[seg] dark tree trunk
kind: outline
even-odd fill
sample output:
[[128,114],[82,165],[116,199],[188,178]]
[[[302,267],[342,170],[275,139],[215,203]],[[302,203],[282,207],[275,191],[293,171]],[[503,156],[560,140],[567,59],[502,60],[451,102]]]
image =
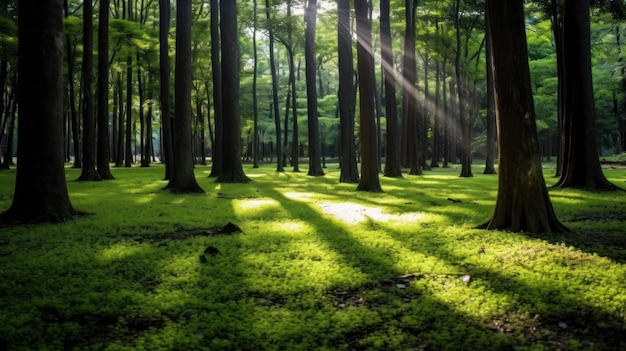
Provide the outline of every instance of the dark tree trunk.
[[461,70],[462,70],[460,61],[461,57],[461,40],[460,25],[461,15],[460,4],[462,0],[455,0],[455,19],[456,41],[456,53],[455,66],[458,100],[458,109],[461,128],[461,138],[460,159],[462,167],[460,177],[472,177],[471,162],[471,132],[469,118],[466,114],[466,93]]
[[361,155],[361,178],[357,190],[375,192],[382,192],[378,174],[378,151],[376,133],[375,114],[375,90],[374,59],[371,50],[372,45],[371,32],[371,23],[369,17],[369,5],[367,0],[355,0],[355,13],[357,25],[357,69],[359,78],[360,126],[359,131]]
[[404,42],[403,69],[402,100],[402,117],[403,121],[402,140],[402,149],[401,154],[403,163],[410,168],[409,174],[414,175],[422,175],[421,162],[421,152],[419,146],[419,131],[417,91],[417,79],[415,49],[415,10],[416,6],[413,0],[406,0],[405,4],[406,10],[406,26]]
[[17,91],[19,103],[18,140],[19,158],[14,195],[12,205],[0,218],[1,223],[57,222],[67,220],[77,214],[70,203],[65,178],[63,143],[63,95],[62,0],[37,1],[21,0],[18,3],[18,36],[19,40],[18,57],[19,86]]
[[447,133],[448,131],[447,144],[448,149],[447,158],[448,162],[456,163],[457,161],[458,155],[457,151],[458,147],[458,136],[459,122],[457,117],[458,105],[459,107],[458,100],[457,89],[458,87],[455,81],[451,80],[449,83],[450,112],[447,119],[448,125]]
[[[433,121],[434,119],[433,132],[432,157],[431,160],[430,169],[439,167],[440,150],[441,136],[441,121],[440,100],[441,96],[440,95],[441,75],[440,68],[440,62],[437,60],[435,63],[435,69],[436,73],[435,82],[435,101],[433,113]],[[438,31],[438,25],[437,28]]]
[[390,22],[390,0],[380,0],[380,7],[381,57],[383,69],[383,76],[385,100],[386,126],[387,131],[386,140],[386,159],[384,173],[385,177],[402,177],[402,171],[400,159],[400,146],[399,141],[400,137],[397,110],[396,89],[396,75],[394,63],[392,46]]
[[595,118],[591,64],[590,29],[589,10],[590,4],[589,0],[569,2],[564,3],[563,26],[563,66],[564,110],[564,133],[568,154],[564,154],[563,172],[557,186],[562,187],[583,188],[587,190],[616,190],[617,188],[607,180],[602,171],[600,163]]
[[450,123],[450,119],[448,105],[448,96],[446,80],[447,78],[447,60],[445,57],[442,66],[443,67],[442,74],[443,77],[442,82],[442,92],[443,100],[442,98],[443,110],[443,130],[442,151],[443,162],[442,167],[444,168],[448,168],[449,156]]
[[219,177],[223,171],[223,163],[224,153],[223,148],[224,140],[223,142],[225,132],[224,127],[224,120],[222,92],[222,76],[220,56],[220,26],[219,22],[220,14],[220,0],[210,0],[210,5],[211,11],[210,15],[211,53],[211,61],[213,85],[213,102],[214,118],[215,138],[214,147],[212,151],[212,168],[209,177]]
[[109,48],[108,37],[109,7],[109,0],[100,0],[98,35],[98,65],[97,94],[98,98],[97,113],[97,130],[98,136],[97,141],[98,145],[97,150],[97,171],[101,179],[106,180],[113,179],[109,169],[110,153],[109,126],[109,75],[108,52]]
[[278,77],[274,52],[274,37],[270,14],[270,5],[269,0],[266,0],[266,17],[269,24],[269,52],[270,68],[272,80],[272,102],[271,107],[273,110],[274,119],[275,123],[276,141],[277,168],[277,172],[283,172],[284,170],[282,152],[282,143],[281,139],[282,137],[278,98]]
[[[257,28],[258,24],[257,15],[257,6],[258,8],[257,0],[253,0],[253,58],[254,62],[253,77],[252,95],[253,101],[253,168],[259,168],[259,139],[258,116],[258,100],[257,91],[258,69],[258,61],[257,38]],[[267,0],[266,3],[266,10],[269,15],[269,8]]]
[[165,162],[165,180],[171,180],[173,175],[173,145],[172,121],[170,113],[170,68],[168,39],[171,8],[170,0],[159,0],[160,22],[159,26],[160,58],[160,103],[161,107],[162,137],[162,142],[163,146],[161,152],[161,160]]
[[498,124],[500,159],[498,193],[495,211],[492,218],[484,227],[490,229],[504,229],[513,231],[542,232],[552,233],[564,231],[565,227],[559,222],[554,213],[543,178],[535,121],[535,115],[532,96],[524,20],[523,0],[487,0],[488,24],[492,34],[492,42],[493,70]]
[[125,158],[124,167],[131,167],[133,162],[132,138],[133,134],[132,105],[132,92],[133,88],[132,83],[132,58],[129,53],[127,60],[126,81],[126,105],[125,146]]
[[[72,134],[74,157],[74,162],[72,168],[82,168],[82,163],[80,143],[79,122],[78,114],[76,108],[74,78],[75,52],[74,46],[71,42],[70,35],[66,36],[67,64],[68,76],[70,119]],[[69,17],[70,14],[67,5],[67,1],[65,1],[65,17]]]
[[118,119],[118,128],[117,149],[117,153],[115,163],[115,167],[119,167],[123,166],[124,156],[124,143],[124,127],[125,125],[124,120],[125,112],[123,94],[123,88],[122,73],[118,71],[117,78],[117,91],[119,104]]
[[83,161],[81,174],[77,180],[80,181],[100,181],[101,177],[97,172],[95,166],[96,159],[95,150],[96,143],[95,132],[94,95],[93,97],[93,9],[91,1],[83,1],[83,58],[82,71],[83,115]]
[[290,72],[291,98],[292,96],[292,144],[292,156],[293,172],[299,172],[299,152],[298,148],[299,132],[298,120],[297,107],[297,94],[295,78],[295,70],[294,55],[293,50],[289,50]]
[[192,74],[191,65],[191,33],[192,11],[191,0],[177,0],[176,15],[176,48],[175,71],[175,114],[173,126],[173,175],[167,187],[176,193],[204,193],[195,179],[192,143],[191,112],[191,95],[192,83],[191,78]]
[[320,176],[324,175],[321,163],[321,147],[319,137],[317,102],[316,79],[316,67],[315,44],[317,0],[308,0],[305,12],[305,20],[306,24],[305,37],[305,65],[306,81],[309,143],[309,168],[308,175],[313,176]]
[[352,43],[350,27],[350,0],[340,0],[338,3],[338,49],[339,71],[339,91],[338,95],[339,103],[340,131],[340,136],[341,140],[340,145],[340,166],[341,170],[340,177],[340,182],[345,183],[357,183],[359,180],[358,168],[356,160],[356,150],[354,130],[355,130],[354,112],[351,108],[354,104],[353,98],[354,94],[354,73]]
[[222,82],[222,98],[223,120],[222,171],[216,182],[231,183],[242,183],[251,181],[244,173],[241,156],[241,133],[239,99],[239,49],[238,42],[237,9],[235,1],[220,1],[221,22],[221,45],[222,58],[221,62]]
[[[490,43],[491,35],[488,27],[486,30],[486,40],[487,44],[486,48],[487,82],[487,114],[486,118],[487,126],[486,155],[485,168],[483,174],[496,174],[495,166],[496,150],[496,123],[495,100],[493,81],[492,60],[491,50],[492,48]],[[488,16],[487,12],[484,16]]]
[[551,13],[552,29],[555,43],[557,64],[557,75],[558,79],[557,94],[557,119],[558,123],[557,132],[558,136],[557,151],[557,158],[556,177],[561,177],[563,173],[563,167],[566,161],[565,155],[568,154],[568,149],[569,145],[566,145],[565,140],[563,122],[564,124],[564,93],[563,50],[562,21],[560,15],[560,7],[559,0],[551,0]]
[[[7,106],[7,110],[5,122],[8,120],[7,143],[3,161],[0,169],[9,169],[12,164],[13,166],[13,144],[14,138],[15,126],[17,107],[17,98],[14,96],[9,99],[9,106]],[[16,88],[15,85],[10,95],[15,95]],[[16,78],[13,79],[14,85],[17,84]]]

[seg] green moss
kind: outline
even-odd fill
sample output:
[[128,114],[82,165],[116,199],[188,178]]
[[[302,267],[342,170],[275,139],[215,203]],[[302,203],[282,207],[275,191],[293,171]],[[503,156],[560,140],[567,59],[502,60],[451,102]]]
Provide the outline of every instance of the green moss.
[[[196,167],[199,182],[207,195],[175,195],[163,190],[162,167],[111,169],[117,180],[95,183],[67,182],[73,205],[90,214],[63,224],[4,228],[0,233],[0,343],[9,349],[204,350],[367,350],[550,349],[618,349],[626,346],[623,337],[626,314],[626,286],[625,193],[590,193],[574,190],[550,190],[557,215],[573,231],[559,236],[532,235],[472,229],[492,215],[498,177],[478,175],[469,179],[458,177],[458,169],[436,169],[421,177],[380,178],[385,194],[356,193],[354,185],[338,183],[338,169],[332,164],[324,177],[307,177],[305,173],[276,173],[271,166],[247,170],[254,182],[246,184],[217,184],[208,178],[209,167]],[[0,212],[10,207],[15,171],[0,171]],[[202,235],[200,229],[220,227],[230,221],[242,227],[243,233],[228,235]],[[615,184],[623,184],[626,169],[607,169],[606,174]],[[220,254],[199,259],[208,245],[217,248]],[[67,179],[77,179],[79,170],[67,169]],[[467,274],[469,283],[460,279]]]

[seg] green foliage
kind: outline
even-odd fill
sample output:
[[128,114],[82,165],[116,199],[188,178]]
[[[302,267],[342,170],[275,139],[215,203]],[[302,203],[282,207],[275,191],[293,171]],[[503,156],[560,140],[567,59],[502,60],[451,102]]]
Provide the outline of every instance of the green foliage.
[[[175,195],[163,190],[162,167],[111,169],[117,180],[98,183],[68,182],[73,206],[90,214],[62,224],[3,228],[0,232],[0,341],[7,349],[204,350],[295,350],[520,349],[623,349],[626,306],[624,218],[626,200],[624,193],[589,193],[573,190],[552,190],[551,195],[557,214],[573,231],[557,237],[472,229],[490,216],[496,197],[496,177],[479,175],[472,178],[458,178],[458,169],[437,169],[424,176],[401,179],[380,178],[385,194],[356,193],[352,184],[339,184],[337,165],[330,165],[324,177],[311,178],[302,173],[276,173],[273,166],[245,170],[254,182],[247,184],[215,184],[207,177],[211,167],[196,166],[197,179],[208,195]],[[0,212],[10,207],[15,171],[0,171]],[[206,229],[223,226],[227,222],[237,223],[244,232],[230,235],[208,235]],[[625,169],[606,169],[607,178],[622,185]],[[221,252],[201,262],[199,257],[209,245]],[[67,169],[68,179],[76,178],[80,170]],[[553,183],[551,166],[545,170],[548,182]]]

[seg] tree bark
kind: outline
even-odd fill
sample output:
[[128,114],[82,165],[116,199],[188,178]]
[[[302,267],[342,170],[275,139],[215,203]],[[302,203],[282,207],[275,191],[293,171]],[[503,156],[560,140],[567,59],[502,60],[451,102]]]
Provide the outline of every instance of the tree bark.
[[160,63],[159,69],[160,75],[160,99],[161,111],[162,133],[162,140],[163,148],[161,151],[161,160],[165,162],[165,180],[171,180],[173,173],[173,158],[172,121],[170,113],[170,74],[169,47],[168,40],[171,6],[169,0],[159,0],[160,22],[159,27],[159,31],[160,53],[159,51]]
[[97,90],[98,101],[97,112],[97,130],[98,136],[97,141],[98,145],[97,150],[97,172],[101,179],[106,180],[115,179],[110,172],[109,163],[110,157],[109,122],[109,74],[108,53],[109,49],[108,34],[109,12],[109,0],[100,0],[98,36],[98,67]]
[[462,0],[455,0],[455,19],[456,41],[456,53],[455,66],[457,90],[459,100],[458,103],[458,109],[461,128],[461,142],[460,159],[462,167],[460,177],[472,177],[471,162],[471,131],[469,123],[469,118],[466,114],[466,89],[463,83],[462,71],[460,59],[461,59],[461,44],[460,21],[461,14],[460,5]]
[[57,222],[67,220],[77,214],[70,202],[65,177],[63,144],[63,95],[62,0],[37,1],[18,0],[18,36],[19,40],[18,57],[18,86],[19,114],[18,131],[19,162],[17,168],[15,190],[12,205],[0,218],[1,223]]
[[339,90],[338,94],[340,126],[340,170],[340,183],[357,183],[359,179],[358,167],[356,162],[355,127],[354,112],[352,108],[354,104],[353,98],[354,94],[354,75],[352,41],[350,27],[350,0],[340,0],[338,3],[338,49],[339,71]]
[[406,0],[405,4],[406,12],[406,26],[404,42],[403,69],[402,100],[402,117],[403,121],[401,158],[404,165],[410,167],[409,174],[414,175],[422,175],[421,160],[421,152],[419,146],[419,131],[417,91],[417,79],[415,49],[415,3],[411,0]]
[[177,0],[176,15],[176,48],[175,71],[175,114],[173,126],[173,168],[174,174],[167,187],[176,193],[205,193],[198,184],[195,177],[192,143],[191,112],[191,95],[192,83],[191,78],[192,74],[191,65],[191,32],[192,10],[191,0]]
[[488,24],[492,34],[492,50],[494,85],[496,96],[496,114],[498,122],[498,134],[500,157],[498,192],[494,214],[490,221],[482,227],[489,229],[497,229],[538,233],[543,232],[552,233],[567,230],[556,217],[550,201],[543,177],[535,121],[535,114],[532,95],[524,19],[523,0],[487,0],[486,4]]
[[316,67],[315,44],[317,0],[308,0],[305,12],[305,20],[306,24],[305,37],[305,66],[306,80],[307,102],[308,124],[309,148],[309,167],[308,176],[320,176],[324,175],[321,163],[321,148],[319,136],[317,101],[316,76]]
[[222,58],[221,62],[222,82],[223,135],[222,154],[222,171],[216,182],[231,183],[243,183],[251,181],[244,173],[241,156],[241,129],[240,122],[239,89],[240,76],[239,67],[239,49],[238,42],[237,9],[235,1],[220,1],[221,22],[221,46]]
[[[483,174],[496,174],[495,166],[496,150],[496,124],[495,101],[493,78],[491,49],[492,49],[490,42],[491,40],[491,34],[489,29],[486,25],[486,40],[487,44],[486,48],[487,94],[487,113],[486,120],[487,128],[486,155],[485,168]],[[487,12],[484,16],[488,16]]]
[[222,92],[222,76],[220,56],[220,26],[219,22],[220,14],[220,0],[210,0],[210,6],[211,10],[210,17],[211,51],[211,60],[213,87],[213,99],[214,121],[215,137],[214,146],[212,152],[212,168],[209,177],[219,177],[223,171],[223,157],[224,120]]
[[98,181],[102,180],[95,167],[96,160],[95,149],[96,140],[95,135],[95,120],[94,107],[93,84],[93,9],[91,0],[85,0],[83,3],[83,52],[82,75],[83,111],[83,161],[81,174],[77,180],[80,181]]
[[564,104],[563,125],[567,153],[564,157],[565,162],[562,167],[563,173],[557,185],[558,187],[581,188],[594,191],[617,190],[616,186],[610,183],[603,174],[600,163],[595,118],[591,62],[590,25],[589,14],[590,0],[569,1],[564,4],[563,23],[563,74]]
[[400,137],[397,110],[396,89],[396,75],[393,55],[390,22],[390,0],[380,0],[380,25],[381,47],[381,57],[383,69],[383,76],[385,99],[386,129],[387,129],[386,140],[386,160],[384,170],[384,176],[389,177],[402,177],[402,171],[400,159],[400,148],[399,141]]
[[372,45],[371,34],[371,23],[369,17],[369,5],[367,0],[355,0],[355,13],[357,25],[357,69],[359,77],[360,126],[359,131],[361,155],[361,178],[357,190],[375,192],[383,192],[379,181],[378,170],[378,147],[376,134],[375,111],[375,89],[374,62],[373,53],[371,50]]
[[269,51],[270,69],[272,80],[272,102],[271,107],[273,110],[274,120],[275,124],[276,140],[277,172],[284,172],[282,149],[282,143],[281,138],[282,138],[279,107],[278,96],[278,76],[276,67],[276,63],[274,51],[274,42],[273,25],[270,15],[270,7],[269,0],[266,0],[266,17],[269,27]]

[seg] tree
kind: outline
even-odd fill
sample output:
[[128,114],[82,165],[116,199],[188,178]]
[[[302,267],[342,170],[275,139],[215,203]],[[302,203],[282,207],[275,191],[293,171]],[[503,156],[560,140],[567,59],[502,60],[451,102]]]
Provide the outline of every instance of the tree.
[[417,80],[415,48],[415,20],[416,4],[411,0],[405,0],[406,20],[406,25],[403,48],[404,52],[402,66],[402,122],[401,155],[401,162],[410,167],[409,174],[416,175],[422,175],[421,162],[421,154],[419,146],[419,131],[417,90],[416,86]]
[[486,50],[487,82],[487,122],[486,155],[485,168],[483,174],[496,174],[495,166],[496,148],[496,133],[495,100],[493,81],[491,46],[490,44],[491,36],[489,28],[486,28],[486,39],[487,43]]
[[173,173],[172,123],[170,115],[170,75],[169,46],[168,39],[170,18],[171,6],[169,0],[159,0],[159,40],[160,46],[159,50],[160,64],[160,99],[162,127],[162,139],[163,149],[161,152],[161,157],[165,162],[165,180],[170,180]]
[[354,130],[355,129],[354,112],[354,76],[353,59],[352,42],[350,30],[350,0],[338,0],[338,52],[339,86],[338,99],[339,105],[340,131],[340,147],[341,151],[340,166],[341,170],[340,177],[340,182],[345,183],[355,183],[359,181],[359,176],[356,158],[356,150]]
[[63,124],[63,95],[62,0],[33,1],[29,0],[19,0],[18,5],[18,36],[19,40],[18,59],[18,96],[19,106],[18,137],[19,159],[17,170],[15,189],[12,205],[0,218],[0,222],[12,223],[57,222],[72,218],[78,212],[72,207],[67,190],[64,165]]
[[498,191],[495,210],[492,219],[482,227],[489,229],[506,229],[514,231],[543,232],[552,233],[567,230],[556,218],[543,178],[535,120],[535,114],[531,87],[524,19],[523,0],[507,1],[487,0],[486,4],[488,25],[491,35],[494,86],[496,99],[496,117],[498,121],[498,137],[500,156]]
[[562,159],[562,174],[557,186],[566,187],[583,188],[589,190],[616,190],[616,187],[607,180],[603,173],[600,165],[595,118],[591,64],[590,23],[589,16],[590,0],[566,1],[563,10],[563,34],[562,38],[563,76],[563,135],[566,153]]
[[306,24],[305,37],[305,64],[307,101],[309,148],[309,168],[308,175],[313,176],[320,176],[324,175],[321,163],[321,147],[319,139],[316,81],[316,68],[317,70],[315,51],[316,17],[317,5],[317,0],[308,0],[305,12],[305,20]]
[[83,161],[81,174],[77,180],[82,181],[98,181],[102,180],[95,168],[96,159],[95,150],[96,139],[95,136],[95,116],[94,112],[93,81],[93,9],[91,0],[85,0],[83,3],[83,52],[82,76],[83,110]]
[[220,1],[220,8],[221,52],[222,94],[223,129],[222,148],[222,171],[217,178],[217,182],[232,183],[239,183],[251,181],[244,173],[241,157],[241,136],[239,94],[239,54],[237,18],[237,9],[235,1]]
[[269,28],[268,34],[269,38],[269,54],[270,66],[272,81],[272,106],[275,123],[276,137],[277,172],[284,172],[282,149],[280,117],[278,99],[278,79],[275,56],[274,49],[274,44],[273,25],[271,22],[269,0],[266,0],[266,17],[268,22]]
[[191,74],[191,29],[192,11],[191,0],[177,0],[176,17],[176,42],[175,77],[175,114],[173,126],[173,175],[167,187],[176,193],[203,193],[195,178],[193,163],[191,118],[191,91],[192,87]]
[[97,108],[97,129],[98,137],[97,141],[98,145],[97,150],[97,172],[102,180],[114,179],[110,172],[109,164],[110,158],[109,129],[109,67],[108,54],[109,50],[108,35],[109,11],[109,0],[100,0],[98,35],[98,61],[97,96],[98,103]]
[[220,54],[220,26],[219,22],[220,16],[220,7],[219,0],[210,0],[210,9],[211,7],[210,20],[211,52],[211,61],[213,88],[213,102],[215,133],[215,140],[213,144],[212,157],[212,167],[210,177],[219,177],[223,170],[223,148],[224,126],[222,92],[222,76]]
[[387,132],[386,139],[386,159],[384,171],[384,175],[388,177],[402,177],[400,157],[398,121],[397,117],[396,84],[395,71],[392,46],[390,22],[390,4],[389,0],[380,0],[380,26],[381,48],[381,57],[383,69],[383,74],[385,101],[386,123]]
[[466,115],[466,93],[461,70],[462,70],[461,63],[461,30],[460,26],[461,18],[461,0],[455,0],[455,18],[456,40],[456,53],[455,66],[457,90],[459,100],[458,110],[460,118],[462,141],[460,158],[462,166],[461,177],[472,177],[471,162],[471,132],[469,119]]
[[366,0],[355,0],[355,12],[357,27],[357,68],[359,79],[360,128],[361,168],[361,178],[357,190],[376,192],[382,192],[378,175],[378,149],[375,118],[375,97],[376,93],[375,88],[374,61],[372,49],[371,28],[371,22],[369,16],[369,2]]

